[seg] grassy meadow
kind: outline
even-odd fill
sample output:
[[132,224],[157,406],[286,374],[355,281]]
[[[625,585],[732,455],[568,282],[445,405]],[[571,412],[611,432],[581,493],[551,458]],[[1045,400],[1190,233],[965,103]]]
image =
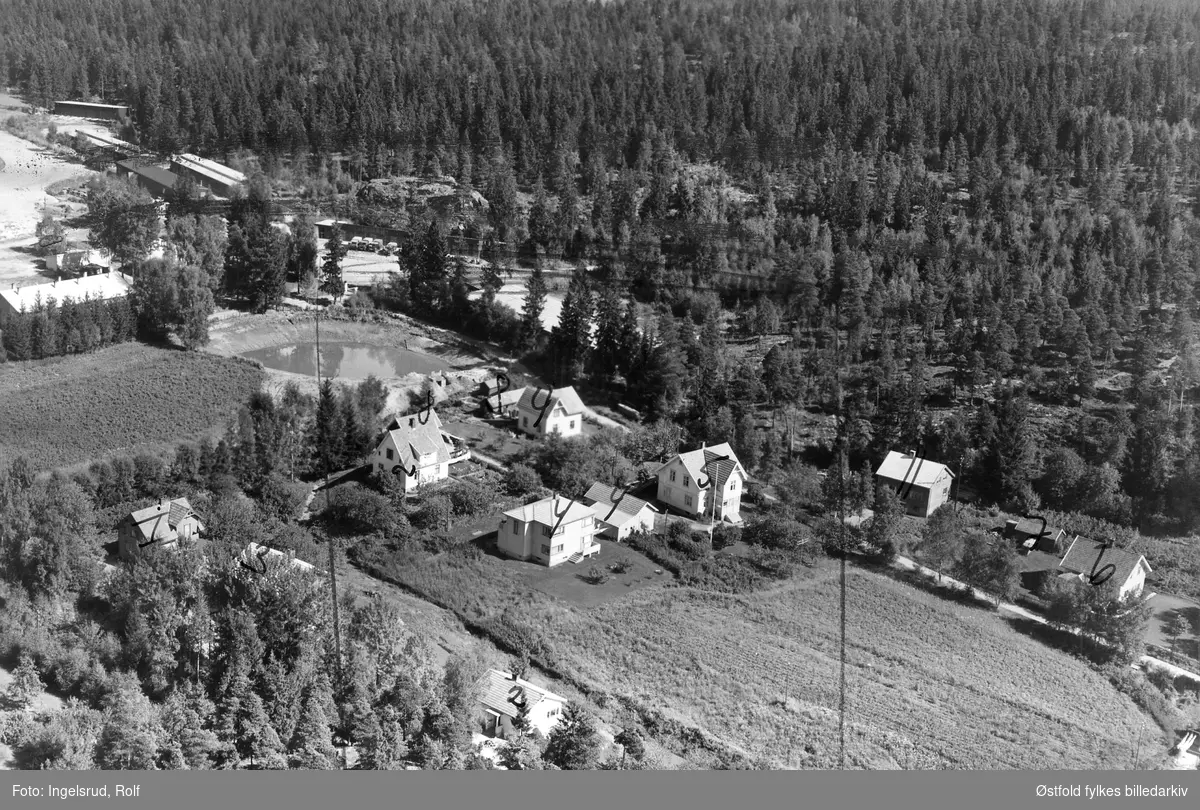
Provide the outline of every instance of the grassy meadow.
[[[1018,633],[993,613],[952,604],[875,573],[851,570],[847,590],[847,768],[1084,769],[1130,767],[1143,714],[1100,675],[1081,662]],[[656,706],[682,723],[702,729],[753,758],[781,768],[838,768],[839,601],[837,577],[830,575],[742,598],[686,590],[638,595],[582,613],[547,612],[544,626],[565,671]],[[1147,718],[1143,753],[1161,746],[1154,723]]]
[[66,466],[122,452],[171,446],[185,440],[194,439],[223,424],[262,382],[262,369],[243,360],[128,343],[85,354],[31,362],[0,364],[0,465],[24,454],[38,470]]
[[[449,553],[427,557],[379,554],[369,568],[451,609],[491,636],[512,633],[500,618],[510,606],[537,639],[538,657],[605,704],[645,708],[676,742],[675,750],[703,768],[717,765],[719,750],[774,768],[835,768],[839,766],[839,592],[836,563],[824,559],[803,577],[751,595],[729,596],[666,584],[588,603],[551,594],[544,585],[507,569],[520,564],[486,555]],[[949,602],[885,576],[850,567],[847,594],[847,767],[878,769],[1091,769],[1131,767],[1138,734],[1145,720],[1142,757],[1164,750],[1156,724],[1090,666],[1019,632],[991,611]]]

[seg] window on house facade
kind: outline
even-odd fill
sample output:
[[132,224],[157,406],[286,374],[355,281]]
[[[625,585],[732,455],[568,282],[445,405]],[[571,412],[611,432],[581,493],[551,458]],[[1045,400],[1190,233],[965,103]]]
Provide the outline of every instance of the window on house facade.
[[394,456],[393,449],[389,448],[386,451],[386,457],[388,461],[393,460]]
[[676,480],[676,471],[672,470],[670,473],[670,480],[673,484]]
[[689,486],[689,479],[687,475],[686,474],[683,478],[683,485],[685,488]]
[[689,495],[685,495],[685,503],[688,507],[692,505],[692,497]]
[[555,553],[559,553],[563,551],[565,544],[560,544],[553,547],[552,552]]
[[736,490],[738,486],[736,478],[732,478],[730,487],[731,491]]
[[548,555],[550,552],[550,547],[544,544],[541,546],[541,550],[542,554]]
[[573,418],[569,423],[569,429],[574,429],[575,427],[575,421]]
[[512,530],[514,534],[519,534],[519,531],[518,524],[515,520],[512,524]]
[[523,426],[528,427],[529,421],[528,417],[526,416],[522,418],[522,422]]
[[543,536],[548,537],[552,535],[551,527],[545,526],[541,526],[541,532]]

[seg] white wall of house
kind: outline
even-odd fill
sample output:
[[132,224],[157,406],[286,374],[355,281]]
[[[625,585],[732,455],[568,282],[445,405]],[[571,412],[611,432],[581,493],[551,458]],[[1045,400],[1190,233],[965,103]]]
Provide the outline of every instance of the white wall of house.
[[530,724],[545,736],[549,736],[550,731],[556,726],[561,719],[564,706],[561,701],[550,699],[543,699],[530,709],[529,716]]
[[677,457],[658,472],[658,499],[676,509],[687,514],[699,515],[704,505],[703,494],[695,480],[689,474]]
[[1119,589],[1119,597],[1134,596],[1138,595],[1144,588],[1146,575],[1144,567],[1139,563],[1126,581]]
[[[600,528],[599,534],[607,538],[624,541],[632,534],[639,531],[652,532],[654,527],[654,512],[648,507],[644,507],[640,513],[619,527],[604,521],[602,517],[596,519]],[[613,517],[624,516],[618,511]]]
[[953,478],[948,471],[943,471],[931,486],[909,485],[903,482],[883,476],[878,476],[880,481],[888,484],[896,493],[906,493],[905,503],[907,514],[923,517],[928,517],[938,508],[950,500],[950,489]]
[[[680,460],[676,458],[659,471],[657,495],[659,500],[686,514],[701,517],[711,514],[710,496],[713,489],[701,490],[696,480],[691,477]],[[740,504],[744,483],[743,475],[735,469],[720,492],[716,512],[718,519],[727,516],[736,521],[740,518]]]
[[505,554],[523,560],[533,559],[542,564],[552,567],[566,561],[573,554],[586,551],[592,544],[598,527],[595,518],[589,516],[560,525],[554,535],[549,534],[554,527],[532,521],[526,522],[505,516],[498,527],[497,546]]
[[400,453],[392,434],[387,433],[371,455],[369,461],[373,469],[378,472],[395,474],[400,480],[404,492],[416,491],[422,485],[444,480],[449,477],[449,462],[439,462],[436,453],[425,454],[417,459],[417,471],[415,476],[410,477],[400,463]]
[[518,408],[518,426],[521,431],[529,435],[538,436],[543,436],[555,434],[565,437],[577,436],[582,434],[582,414],[568,414],[559,404],[545,413],[540,424],[536,424],[541,411],[534,409]]

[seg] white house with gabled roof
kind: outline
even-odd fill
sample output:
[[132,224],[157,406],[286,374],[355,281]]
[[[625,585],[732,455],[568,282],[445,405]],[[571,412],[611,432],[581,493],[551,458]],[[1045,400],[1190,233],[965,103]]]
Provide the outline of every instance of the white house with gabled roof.
[[581,435],[585,406],[573,386],[549,390],[544,388],[526,387],[517,404],[517,423],[520,430],[528,435],[539,436],[557,435],[567,437]]
[[503,513],[497,531],[497,547],[505,555],[522,560],[533,560],[549,567],[566,562],[577,563],[600,552],[600,546],[594,539],[599,527],[593,510],[583,502],[556,495]]
[[[741,523],[740,502],[748,475],[728,443],[722,443],[711,447],[704,445],[698,449],[678,454],[657,470],[657,496],[659,501],[673,509],[696,519],[708,517],[736,524]],[[707,481],[709,486],[702,488],[701,484]]]
[[491,669],[485,677],[480,700],[482,711],[482,731],[489,737],[511,738],[514,732],[512,723],[524,707],[531,727],[544,736],[548,736],[551,730],[560,721],[567,702],[566,698],[536,685],[509,672]]
[[621,496],[620,491],[609,485],[598,482],[592,484],[583,499],[590,504],[600,526],[600,535],[622,542],[635,532],[652,532],[655,524],[655,517],[658,513],[650,503],[627,493]]
[[950,499],[950,487],[955,476],[947,466],[922,457],[913,452],[905,453],[890,451],[875,473],[877,483],[889,486],[900,495],[909,515],[927,517]]
[[392,473],[400,480],[404,492],[414,492],[421,486],[446,479],[449,475],[452,447],[442,430],[442,424],[436,412],[431,409],[429,411],[395,418],[369,458],[372,470],[380,474]]

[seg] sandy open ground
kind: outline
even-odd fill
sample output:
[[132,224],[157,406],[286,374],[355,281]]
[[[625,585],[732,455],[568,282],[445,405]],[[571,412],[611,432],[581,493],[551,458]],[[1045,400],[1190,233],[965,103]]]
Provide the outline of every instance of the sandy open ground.
[[[51,185],[76,178],[82,183],[95,173],[81,165],[69,162],[37,145],[0,129],[0,160],[4,161],[0,173],[0,286],[17,282],[34,283],[47,280],[42,259],[31,249],[36,243],[35,229],[45,209],[57,216],[75,217],[84,210],[82,204],[48,195],[45,190]],[[10,96],[0,96],[0,119],[20,113],[19,103]],[[54,118],[62,131],[69,131],[71,127],[100,128],[79,119]],[[85,237],[85,232],[68,229],[68,238],[77,240]]]

